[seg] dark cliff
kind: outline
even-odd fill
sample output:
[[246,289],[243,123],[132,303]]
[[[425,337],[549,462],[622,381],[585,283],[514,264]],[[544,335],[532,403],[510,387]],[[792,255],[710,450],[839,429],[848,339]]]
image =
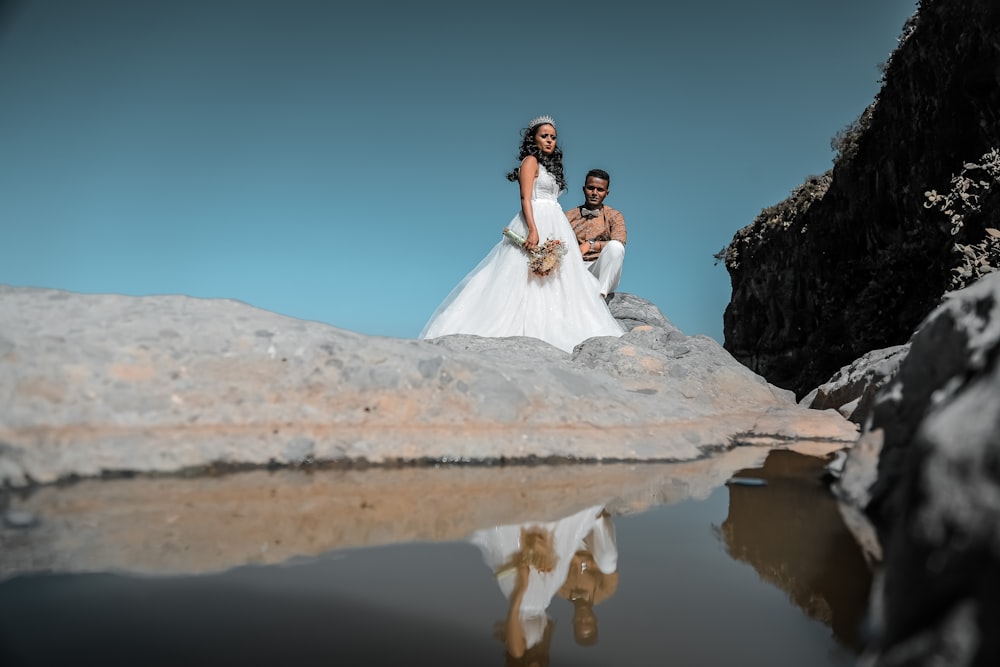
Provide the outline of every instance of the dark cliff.
[[732,297],[724,316],[725,348],[736,358],[777,385],[802,395],[825,381],[841,367],[869,351],[905,342],[921,319],[940,303],[943,294],[1000,265],[1000,156],[1000,4],[995,0],[924,0],[902,29],[898,47],[887,62],[881,91],[855,124],[836,138],[839,153],[830,173],[810,177],[787,200],[765,210],[749,225],[739,231],[726,249],[725,262],[732,284]]

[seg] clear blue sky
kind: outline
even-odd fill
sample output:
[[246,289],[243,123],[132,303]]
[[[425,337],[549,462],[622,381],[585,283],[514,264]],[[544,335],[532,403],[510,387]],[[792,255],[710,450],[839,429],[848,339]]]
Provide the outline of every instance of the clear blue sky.
[[164,293],[233,298],[279,313],[373,335],[414,338],[437,305],[500,237],[500,230],[518,210],[518,188],[503,177],[515,164],[520,128],[539,113],[555,116],[570,188],[560,199],[566,209],[582,201],[580,187],[587,169],[601,166],[613,175],[608,204],[624,212],[630,238],[621,289],[652,301],[684,332],[722,339],[722,315],[731,293],[728,273],[711,258],[765,207],[781,201],[808,176],[832,166],[831,137],[857,117],[880,89],[878,64],[887,60],[917,0],[744,0],[509,3],[291,0],[0,0],[0,111],[0,283],[139,295]]

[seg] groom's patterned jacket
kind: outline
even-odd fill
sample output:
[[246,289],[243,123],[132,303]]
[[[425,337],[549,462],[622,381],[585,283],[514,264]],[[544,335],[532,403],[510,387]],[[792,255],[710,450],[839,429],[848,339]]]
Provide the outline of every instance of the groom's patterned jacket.
[[[581,211],[584,206],[577,206],[566,211],[565,213],[575,233],[578,243],[582,243],[588,240],[602,241],[617,240],[625,245],[627,236],[624,218],[621,212],[604,204],[596,217],[584,218]],[[587,261],[595,261],[598,257],[600,252],[592,250],[584,254],[583,259]]]

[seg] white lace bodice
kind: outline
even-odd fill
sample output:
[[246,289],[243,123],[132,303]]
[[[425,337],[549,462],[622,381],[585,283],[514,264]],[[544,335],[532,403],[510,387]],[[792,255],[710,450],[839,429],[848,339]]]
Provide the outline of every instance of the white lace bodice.
[[555,178],[543,165],[539,164],[539,172],[533,184],[532,200],[544,200],[557,201],[560,193],[560,188]]

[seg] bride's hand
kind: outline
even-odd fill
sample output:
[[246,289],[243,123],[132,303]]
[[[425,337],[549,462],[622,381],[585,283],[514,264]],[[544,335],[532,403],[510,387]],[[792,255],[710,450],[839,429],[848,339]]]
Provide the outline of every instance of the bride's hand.
[[528,234],[524,246],[524,250],[530,251],[534,249],[538,246],[539,238],[538,234],[536,229],[531,229]]

